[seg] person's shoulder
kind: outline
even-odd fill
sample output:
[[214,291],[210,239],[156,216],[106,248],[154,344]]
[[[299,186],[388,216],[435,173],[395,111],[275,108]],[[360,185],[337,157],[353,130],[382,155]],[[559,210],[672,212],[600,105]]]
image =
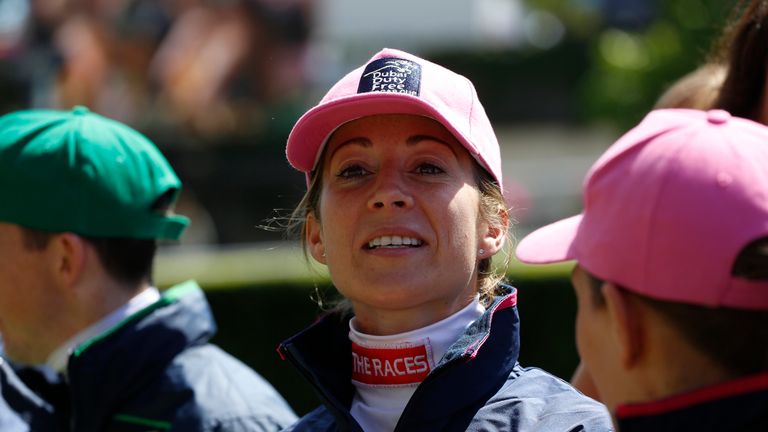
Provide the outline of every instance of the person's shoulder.
[[612,431],[613,427],[610,415],[604,405],[582,394],[565,381],[538,368],[524,368],[517,366],[513,370],[506,382],[493,398],[486,405],[506,412],[517,420],[520,431],[573,430],[596,431]]
[[283,432],[300,432],[307,431],[318,432],[336,430],[336,422],[335,418],[327,409],[324,405],[322,405],[305,415],[289,427],[283,430]]
[[219,381],[228,381],[235,376],[245,384],[251,385],[253,381],[266,382],[259,374],[241,361],[214,344],[206,343],[187,347],[176,355],[168,367],[182,372],[184,377],[188,379],[208,379],[207,375],[213,374],[220,375]]
[[516,366],[507,382],[509,390],[520,395],[524,398],[537,399],[545,399],[549,401],[547,409],[556,409],[561,406],[568,410],[596,411],[609,415],[603,404],[583,394],[564,380],[536,367],[524,367]]
[[[217,424],[220,430],[280,430],[294,422],[296,417],[289,405],[271,384],[255,371],[231,355],[213,344],[203,344],[186,348],[176,356],[165,371],[164,379],[171,388],[196,395],[189,401],[190,409],[201,422]],[[231,427],[221,429],[225,423]]]

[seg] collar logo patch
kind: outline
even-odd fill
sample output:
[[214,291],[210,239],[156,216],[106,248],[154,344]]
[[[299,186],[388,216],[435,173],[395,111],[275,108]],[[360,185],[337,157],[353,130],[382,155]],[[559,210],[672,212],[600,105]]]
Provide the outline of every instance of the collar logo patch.
[[416,96],[420,96],[421,66],[417,63],[409,60],[397,58],[382,58],[371,62],[366,67],[359,82],[358,93],[376,92],[397,93],[401,93]]
[[374,385],[400,385],[419,384],[431,371],[426,345],[422,345],[400,348],[367,348],[352,342],[352,379],[363,384]]

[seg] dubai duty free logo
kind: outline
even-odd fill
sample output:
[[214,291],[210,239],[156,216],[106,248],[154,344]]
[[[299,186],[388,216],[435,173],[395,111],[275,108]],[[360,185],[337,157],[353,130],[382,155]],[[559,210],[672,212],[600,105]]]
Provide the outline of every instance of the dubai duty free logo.
[[421,66],[417,63],[409,60],[397,58],[382,58],[371,62],[366,67],[359,82],[358,93],[377,92],[400,93],[416,96],[420,96]]

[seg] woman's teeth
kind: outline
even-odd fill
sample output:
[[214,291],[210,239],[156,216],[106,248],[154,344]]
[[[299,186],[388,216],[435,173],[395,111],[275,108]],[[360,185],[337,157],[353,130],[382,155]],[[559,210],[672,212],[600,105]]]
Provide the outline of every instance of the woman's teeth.
[[413,247],[417,247],[421,245],[422,241],[418,239],[410,237],[396,236],[382,236],[374,239],[369,242],[368,246],[370,249],[382,247],[386,247],[393,248],[405,246]]

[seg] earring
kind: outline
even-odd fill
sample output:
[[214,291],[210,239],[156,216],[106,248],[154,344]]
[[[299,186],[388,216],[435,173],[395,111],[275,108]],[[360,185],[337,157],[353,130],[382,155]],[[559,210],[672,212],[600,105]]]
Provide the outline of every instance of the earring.
[[485,250],[481,248],[480,250],[479,248],[479,252],[478,250],[480,256],[484,255],[485,254]]

